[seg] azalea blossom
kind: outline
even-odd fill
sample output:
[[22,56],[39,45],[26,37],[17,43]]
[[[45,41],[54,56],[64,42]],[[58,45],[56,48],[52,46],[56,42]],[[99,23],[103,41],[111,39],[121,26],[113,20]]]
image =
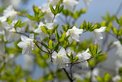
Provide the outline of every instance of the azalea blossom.
[[5,30],[11,32],[15,32],[16,31],[14,27],[14,26],[17,22],[17,20],[13,20],[11,24],[6,23],[8,22],[3,23]]
[[21,38],[22,41],[17,44],[19,47],[23,49],[22,52],[22,54],[30,54],[34,47],[33,39],[27,37],[22,35]]
[[106,27],[102,27],[98,29],[96,29],[94,30],[95,36],[96,34],[97,39],[103,39],[103,37],[102,33],[105,31]]
[[121,45],[120,41],[116,41],[114,42],[113,43],[114,47],[115,45],[116,50],[116,54],[121,57],[122,57],[122,43]]
[[42,32],[41,27],[41,26],[45,26],[41,21],[37,29],[34,30],[34,32],[39,34],[39,37],[41,41],[46,37],[48,36],[46,34]]
[[121,80],[121,76],[119,75],[117,75],[112,78],[113,82],[119,82]]
[[70,36],[70,38],[76,40],[76,41],[80,41],[80,34],[84,33],[83,32],[83,29],[79,29],[75,27],[77,26],[73,26],[73,28],[68,30],[66,33],[67,36]]
[[65,67],[67,63],[69,63],[70,60],[69,59],[66,54],[66,52],[64,48],[61,48],[58,53],[54,51],[52,54],[53,63],[57,65],[58,65],[59,68],[64,68]]
[[41,26],[45,26],[46,25],[42,23],[44,22],[40,22],[37,29],[34,30],[35,33],[41,33],[41,31],[42,33]]
[[83,61],[87,60],[91,58],[91,54],[89,53],[89,49],[86,49],[88,50],[81,52],[83,53],[78,53],[77,56],[79,60],[79,61]]
[[[74,6],[76,6],[78,4],[78,0],[63,0],[63,3],[62,3],[64,6],[64,8],[69,10],[72,11]],[[57,4],[59,4],[57,3],[61,0],[47,0],[50,2],[48,3],[54,6]]]
[[76,6],[78,4],[78,0],[63,0],[63,2],[64,8],[69,10],[72,11],[75,5]]
[[[45,3],[41,8],[42,11],[45,12],[44,19],[45,22],[52,22],[52,21],[54,17],[54,16],[49,7],[49,4],[47,3]],[[56,0],[56,1],[57,1],[58,0]]]
[[[16,32],[16,28],[15,30],[14,26],[17,21],[18,20],[13,20],[11,24],[6,23],[8,22],[3,22],[0,30],[1,30],[2,34],[4,35],[4,39],[5,41],[10,40],[8,41],[18,39],[18,36],[13,32]],[[17,29],[18,29],[18,28],[17,27]]]
[[5,22],[6,21],[8,17],[15,17],[17,14],[17,10],[16,12],[11,4],[10,6],[9,6],[4,10],[3,15],[4,16],[0,17],[0,21],[3,22]]

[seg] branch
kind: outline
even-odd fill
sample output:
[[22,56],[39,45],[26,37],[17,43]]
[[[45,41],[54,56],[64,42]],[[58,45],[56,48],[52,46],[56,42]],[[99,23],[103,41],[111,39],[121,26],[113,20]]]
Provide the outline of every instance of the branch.
[[69,74],[65,68],[63,68],[63,69],[67,76],[70,81],[71,82],[73,82],[73,78],[71,78]]

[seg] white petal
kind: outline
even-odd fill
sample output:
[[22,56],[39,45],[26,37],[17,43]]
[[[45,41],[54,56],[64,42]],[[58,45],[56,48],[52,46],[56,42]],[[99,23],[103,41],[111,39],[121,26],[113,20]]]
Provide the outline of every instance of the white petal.
[[79,29],[75,27],[77,26],[73,26],[72,30],[73,29],[76,35],[77,34],[82,34],[83,33],[83,29]]
[[81,60],[84,61],[82,60],[87,60],[91,58],[91,54],[87,52],[90,50],[88,48],[87,50],[81,53],[78,53],[77,55],[80,61]]
[[55,59],[57,58],[57,52],[54,51],[52,54],[52,58]]
[[26,55],[30,55],[31,51],[31,48],[27,47],[25,48],[23,48],[22,53],[22,54]]
[[46,26],[48,29],[53,29],[53,27],[54,23],[47,23]]
[[104,32],[106,28],[107,27],[102,27],[98,29],[93,30],[96,32]]
[[28,37],[21,35],[21,40],[24,41],[28,39]]
[[45,26],[43,22],[40,22],[38,27],[40,28],[40,26]]
[[7,18],[5,16],[1,16],[3,17],[0,17],[0,21],[3,22],[5,22]]
[[83,59],[86,60],[90,59],[91,58],[91,54],[86,52],[84,52],[83,54],[82,52]]
[[58,54],[63,55],[65,55],[66,57],[66,52],[64,48],[62,47],[58,53]]
[[80,40],[80,36],[78,35],[72,35],[72,37],[71,35],[72,39],[76,40],[78,43]]
[[41,33],[42,32],[40,27],[39,27],[33,31],[36,33]]
[[21,40],[24,42],[32,42],[34,40],[23,35],[21,35]]
[[70,32],[70,31],[69,29],[66,33],[66,36],[69,36]]
[[99,32],[95,33],[97,39],[103,39],[103,37],[102,33],[97,33]]
[[15,28],[12,28],[8,31],[11,32],[15,32],[16,31]]
[[3,15],[7,17],[16,15],[17,13],[14,9],[12,5],[11,5],[7,7],[4,11]]
[[19,42],[17,45],[21,48],[26,48],[27,46],[28,45],[24,42]]
[[121,41],[116,40],[118,41],[113,42],[113,46],[114,45],[118,47],[122,46],[120,42]]

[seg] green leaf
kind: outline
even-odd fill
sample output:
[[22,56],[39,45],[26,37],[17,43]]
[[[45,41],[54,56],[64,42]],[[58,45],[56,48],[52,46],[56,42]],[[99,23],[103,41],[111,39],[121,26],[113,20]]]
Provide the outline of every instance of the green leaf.
[[102,78],[100,76],[96,76],[97,81],[100,82],[104,82]]
[[90,67],[93,68],[95,67],[97,62],[96,61],[94,58],[90,59],[88,62]]
[[71,14],[69,10],[65,9],[64,8],[62,12],[65,16],[69,16]]
[[35,21],[37,19],[33,16],[28,14],[26,14],[27,18],[29,18],[31,20]]
[[55,31],[56,37],[56,39],[59,40],[59,35],[57,30]]
[[62,11],[64,7],[63,5],[59,8],[58,13],[62,12]]
[[40,9],[36,6],[34,4],[33,9],[35,15],[41,13],[42,13],[41,9]]
[[64,32],[61,36],[59,40],[60,42],[65,41],[66,36],[66,32]]
[[15,23],[14,28],[21,27],[22,27],[26,24],[21,22],[23,21],[19,20]]
[[9,23],[7,24],[11,24],[12,22],[12,20],[9,16],[6,21]]
[[95,45],[96,44],[91,44],[89,47],[90,52],[93,57],[96,57],[98,53],[98,45],[97,44]]
[[53,49],[53,41],[51,40],[50,39],[48,45],[50,49]]
[[56,15],[55,10],[51,4],[50,5],[50,9],[53,14]]
[[105,73],[104,78],[104,82],[111,82],[112,80],[112,78],[110,74],[109,73]]
[[42,33],[43,32],[46,34],[48,34],[48,30],[47,32],[48,29],[44,26],[41,26]]
[[85,13],[87,11],[84,9],[80,9],[82,10],[79,10],[71,14],[71,15],[74,19],[78,19],[81,15]]
[[117,29],[114,27],[112,29],[113,33],[117,35],[118,33]]
[[107,59],[107,55],[105,54],[100,54],[100,55],[96,57],[97,64],[98,63],[104,61]]
[[120,67],[118,71],[120,76],[122,76],[122,67]]

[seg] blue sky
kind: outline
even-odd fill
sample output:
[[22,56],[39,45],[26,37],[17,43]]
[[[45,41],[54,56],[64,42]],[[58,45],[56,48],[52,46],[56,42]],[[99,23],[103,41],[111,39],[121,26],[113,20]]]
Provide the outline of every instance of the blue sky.
[[[103,16],[108,12],[110,12],[110,14],[114,14],[119,6],[119,5],[121,2],[121,0],[92,0],[91,5],[90,3],[89,8],[86,14],[84,15],[83,16],[79,21],[83,21],[84,20],[92,22],[97,22],[102,20],[101,16]],[[32,12],[32,6],[35,5],[40,6],[48,0],[30,0],[28,4],[24,6],[22,6],[20,7],[28,10],[31,12]],[[80,5],[81,7],[85,7],[85,6],[82,1],[83,0],[79,0],[81,1]],[[120,13],[119,15],[121,15],[122,13],[122,9]]]

